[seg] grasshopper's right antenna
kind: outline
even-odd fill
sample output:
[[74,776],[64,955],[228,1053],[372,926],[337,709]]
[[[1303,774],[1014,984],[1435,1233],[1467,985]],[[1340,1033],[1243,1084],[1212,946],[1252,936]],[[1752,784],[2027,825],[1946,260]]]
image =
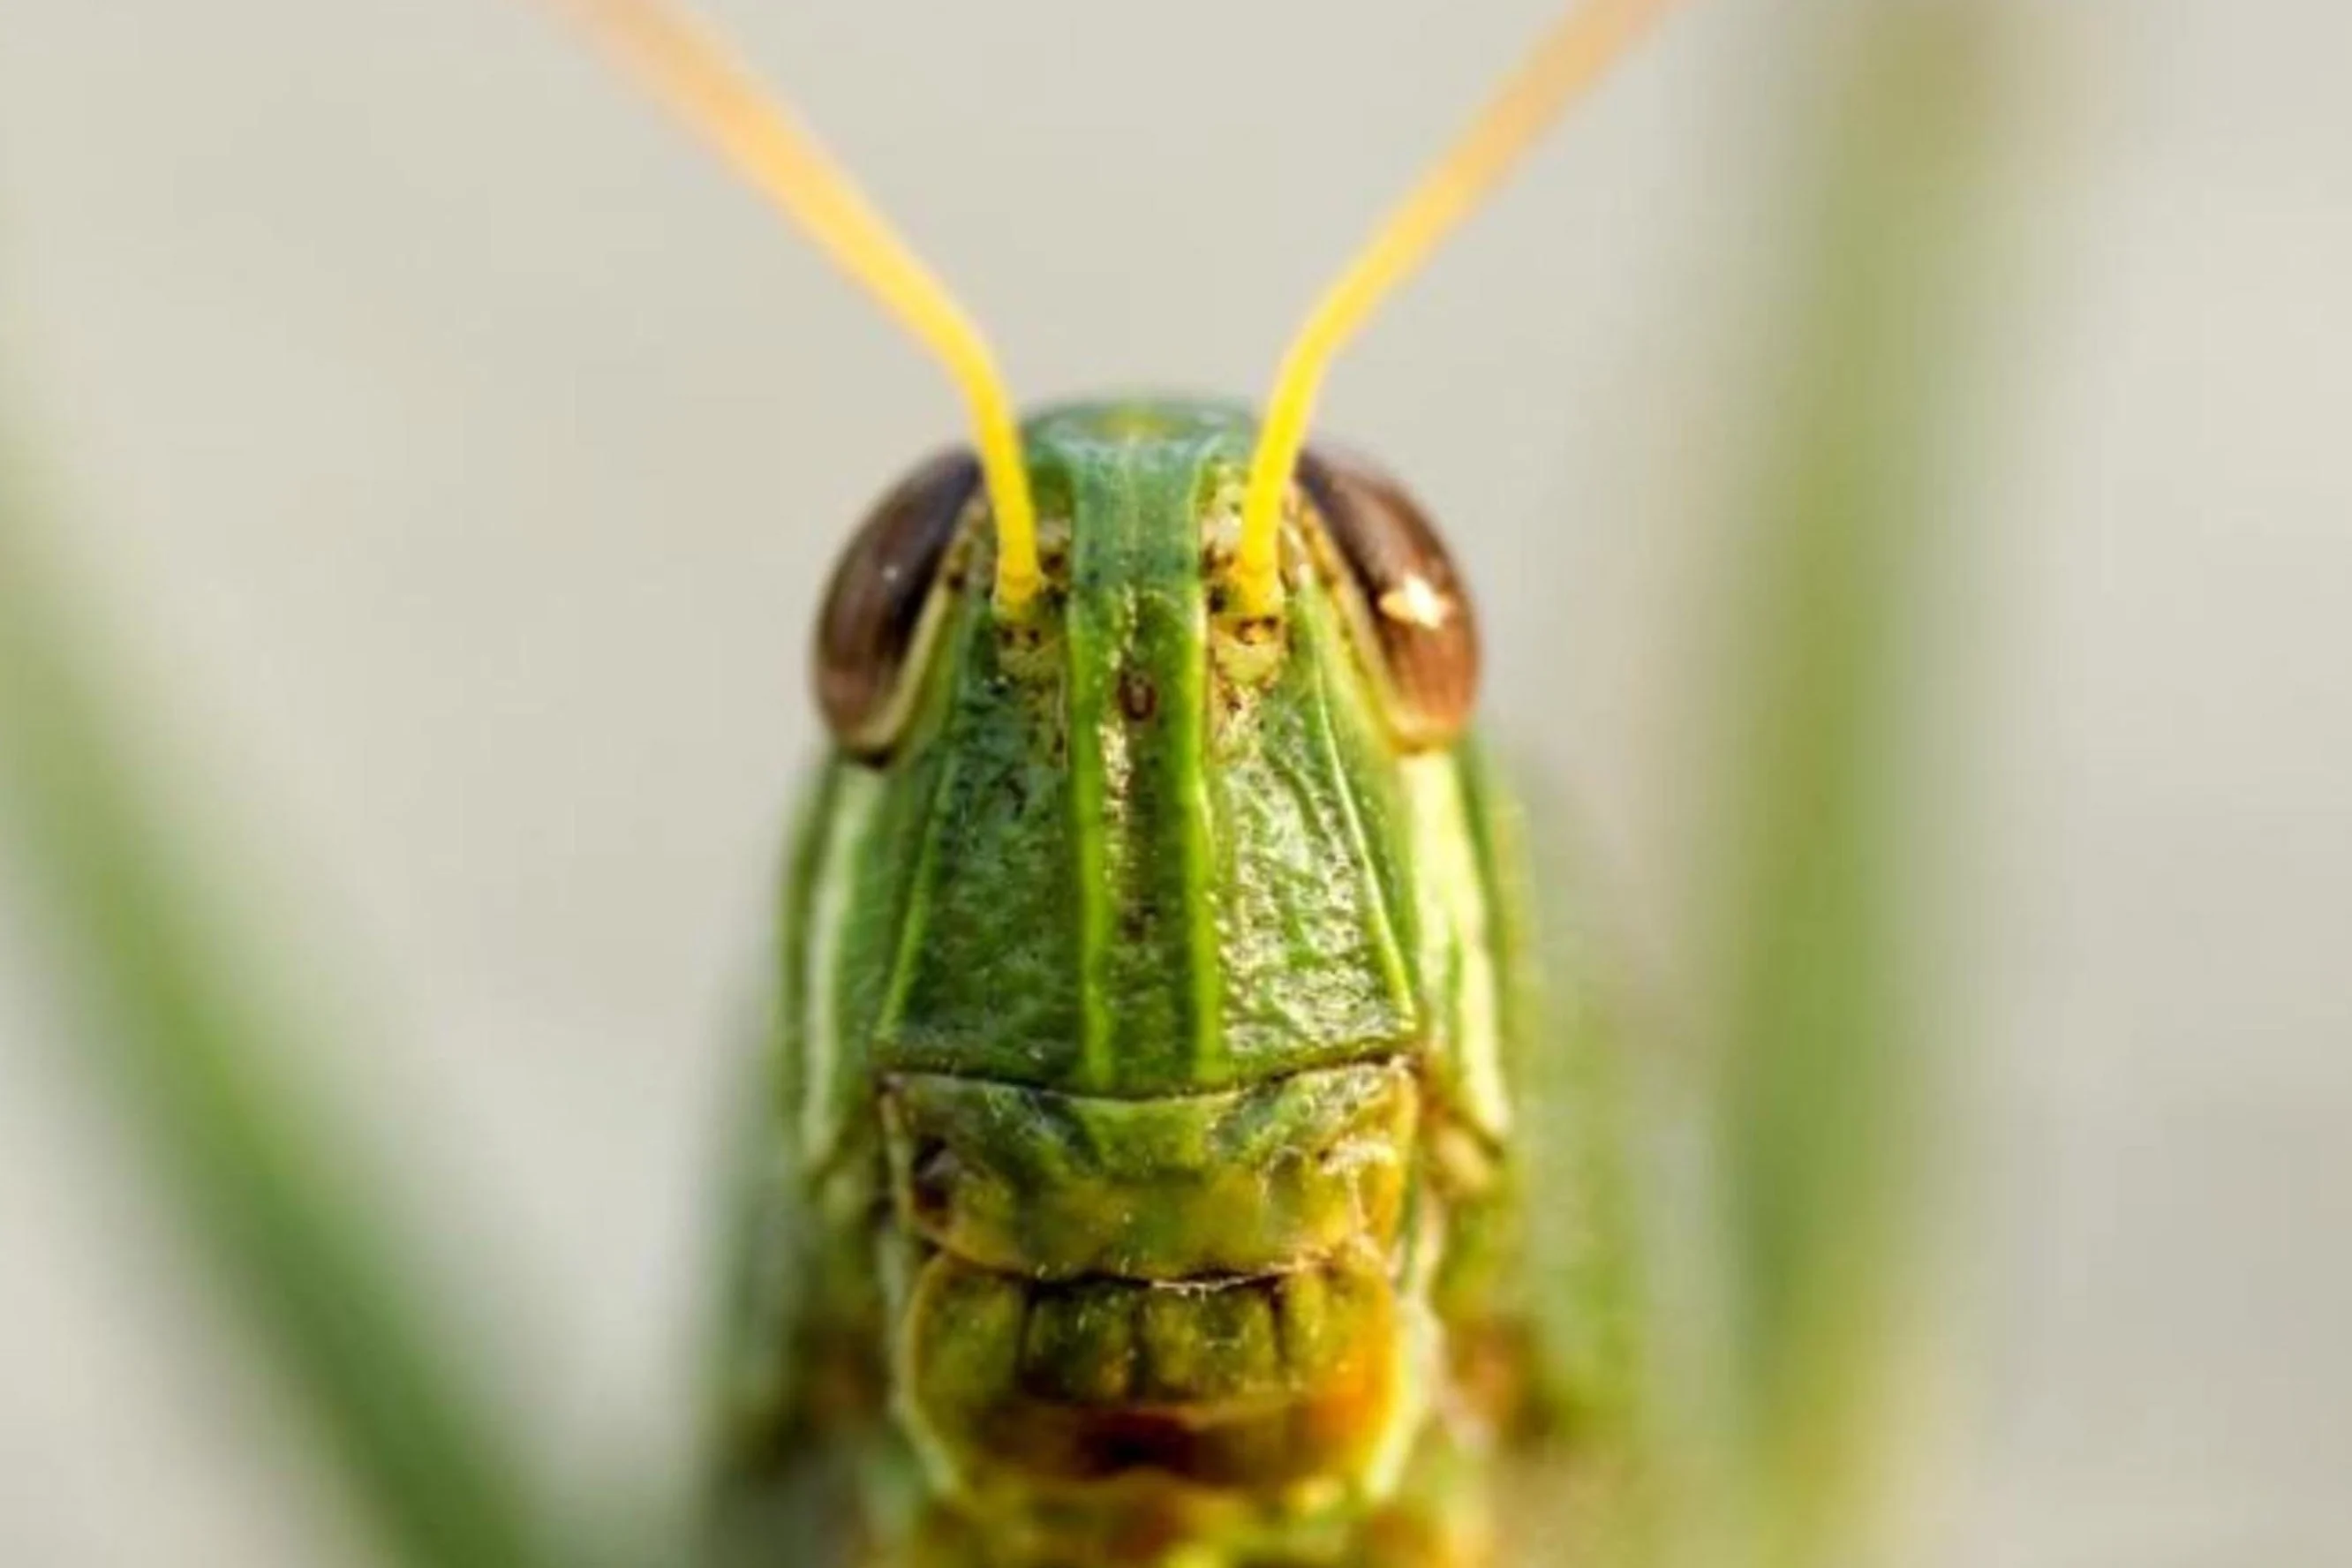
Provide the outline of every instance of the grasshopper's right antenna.
[[1283,503],[1324,375],[1341,347],[1370,313],[1488,194],[1563,110],[1625,52],[1649,21],[1673,0],[1582,0],[1545,37],[1513,77],[1370,240],[1317,304],[1283,357],[1250,468],[1234,577],[1242,605],[1252,615],[1267,611],[1280,599],[1279,542]]
[[1041,584],[1034,511],[1013,405],[987,342],[952,297],[788,110],[761,89],[719,40],[666,0],[549,0],[581,22],[656,97],[799,223],[837,264],[872,294],[939,359],[959,386],[969,406],[997,535],[996,599],[1002,609],[1018,611],[1033,598]]

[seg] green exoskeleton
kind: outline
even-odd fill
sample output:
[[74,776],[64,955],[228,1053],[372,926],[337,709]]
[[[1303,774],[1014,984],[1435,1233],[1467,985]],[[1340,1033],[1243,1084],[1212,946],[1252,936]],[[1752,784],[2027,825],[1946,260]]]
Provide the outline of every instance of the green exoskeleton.
[[830,161],[698,31],[649,0],[571,0],[616,53],[933,347],[971,401],[974,446],[917,468],[857,531],[833,581],[817,635],[817,689],[835,742],[791,855],[772,1081],[755,1116],[725,1412],[722,1536],[741,1562],[809,1568],[1293,1568],[1341,1564],[1491,1568],[1516,1522],[1518,1557],[1600,1561],[1598,1541],[1542,1539],[1526,1495],[1500,1508],[1510,1462],[1542,1451],[1568,1467],[1534,1490],[1560,1491],[1625,1424],[1621,1240],[1591,1063],[1538,1015],[1512,814],[1468,732],[1479,655],[1469,600],[1423,510],[1374,468],[1306,446],[1316,386],[1339,344],[1662,1],[1598,0],[1571,13],[1309,318],[1263,411],[1187,400],[1077,405],[1016,423],[985,342]]
[[[880,502],[841,561],[819,630],[818,680],[837,744],[802,821],[785,904],[778,1095],[763,1124],[734,1387],[733,1483],[791,1495],[805,1516],[771,1515],[766,1561],[962,1564],[1490,1563],[1486,1470],[1519,1438],[1605,1405],[1614,1390],[1564,1383],[1520,1281],[1522,1061],[1554,1047],[1533,1018],[1508,812],[1465,726],[1478,661],[1472,612],[1430,521],[1399,487],[1359,461],[1308,453],[1283,528],[1281,611],[1254,615],[1225,589],[1255,420],[1224,405],[1159,401],[1078,405],[1041,414],[1023,432],[1041,528],[1043,589],[1015,616],[992,605],[992,534],[974,459],[959,453],[925,464]],[[1549,1191],[1539,1206],[1597,1249],[1616,1233],[1589,1191]],[[863,1556],[810,1556],[820,1516]]]
[[938,351],[972,405],[970,446],[918,467],[852,535],[816,626],[817,696],[833,741],[800,814],[783,889],[773,1024],[743,1116],[709,1509],[646,1507],[658,1456],[631,1454],[608,1485],[551,1487],[497,1401],[424,1300],[385,1184],[331,1103],[288,1071],[318,1035],[257,971],[171,823],[99,676],[79,658],[16,486],[0,482],[0,815],[58,923],[85,1061],[134,1118],[185,1227],[269,1349],[385,1561],[412,1568],[1647,1568],[1857,1562],[1912,1368],[1902,1262],[1925,1109],[1894,826],[1915,739],[1895,669],[1937,468],[1934,331],[1950,318],[1951,209],[1981,121],[1990,21],[1969,6],[1893,7],[1841,76],[1832,160],[1758,514],[1756,676],[1719,773],[1737,781],[1724,962],[1696,967],[1700,1085],[1645,1072],[1643,1227],[1634,1236],[1592,966],[1557,933],[1600,924],[1595,900],[1532,868],[1512,799],[1472,731],[1480,652],[1468,595],[1423,510],[1375,468],[1306,439],[1317,381],[1349,332],[1661,0],[1585,0],[1311,314],[1264,402],[1132,401],[1051,408],[1021,424],[980,336],[831,163],[661,0],[562,0]]

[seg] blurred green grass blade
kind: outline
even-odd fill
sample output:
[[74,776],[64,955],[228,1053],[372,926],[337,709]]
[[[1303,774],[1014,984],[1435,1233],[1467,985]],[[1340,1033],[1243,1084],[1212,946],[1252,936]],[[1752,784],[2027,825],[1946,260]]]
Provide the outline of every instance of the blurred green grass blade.
[[1915,629],[1933,576],[1936,447],[1952,412],[1960,282],[1970,248],[1971,184],[1989,121],[1990,6],[1945,0],[1866,9],[1830,131],[1790,341],[1797,349],[1766,431],[1771,460],[1751,535],[1739,672],[1732,684],[1738,737],[1727,773],[1730,891],[1719,1163],[1731,1241],[1733,1444],[1761,1510],[1744,1532],[1758,1559],[1773,1564],[1832,1560],[1874,1473],[1889,1391],[1885,1385],[1921,1176],[1925,1047],[1906,984],[1919,959],[1907,939],[1927,842],[1903,782],[1920,650]]
[[350,1165],[357,1141],[343,1139],[283,1071],[300,1053],[302,1031],[267,999],[250,948],[240,950],[201,887],[163,795],[169,780],[143,771],[139,745],[101,695],[89,654],[44,568],[23,465],[0,448],[0,828],[12,834],[37,916],[86,1024],[72,1047],[127,1112],[185,1227],[252,1322],[261,1348],[309,1410],[391,1561],[427,1568],[535,1568],[552,1563],[513,1454],[498,1439],[488,1409],[427,1320],[414,1279],[389,1242],[378,1192],[362,1191]]

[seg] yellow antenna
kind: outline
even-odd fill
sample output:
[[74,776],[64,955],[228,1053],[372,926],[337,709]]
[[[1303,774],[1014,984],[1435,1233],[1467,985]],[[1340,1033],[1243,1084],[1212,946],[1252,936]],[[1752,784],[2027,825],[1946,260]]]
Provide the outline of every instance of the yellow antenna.
[[1234,579],[1244,612],[1264,614],[1278,601],[1281,508],[1326,371],[1339,350],[1383,298],[1422,264],[1443,238],[1476,206],[1576,96],[1591,86],[1672,0],[1586,0],[1553,27],[1496,96],[1396,209],[1315,307],[1283,358],[1269,398],[1248,479]]
[[549,0],[579,19],[643,85],[802,226],[835,262],[871,293],[943,363],[969,405],[997,532],[996,595],[1002,607],[1017,610],[1035,594],[1040,583],[1034,512],[1013,403],[986,342],[951,296],[808,132],[761,89],[722,44],[682,11],[659,0]]

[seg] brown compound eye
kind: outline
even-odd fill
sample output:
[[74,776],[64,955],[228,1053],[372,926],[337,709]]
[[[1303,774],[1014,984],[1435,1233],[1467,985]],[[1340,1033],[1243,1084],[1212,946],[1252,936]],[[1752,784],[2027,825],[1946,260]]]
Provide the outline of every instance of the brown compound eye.
[[980,467],[971,452],[960,449],[938,455],[918,467],[880,500],[846,546],[833,574],[817,626],[814,679],[820,706],[837,742],[866,757],[880,755],[896,742],[911,708],[932,620],[927,614],[963,516],[981,482]]
[[1441,748],[1454,741],[1468,722],[1476,697],[1480,654],[1474,612],[1441,538],[1420,504],[1384,471],[1353,456],[1310,449],[1300,458],[1299,481],[1321,520],[1340,569],[1364,658],[1380,678],[1391,726],[1402,745],[1415,750]]

